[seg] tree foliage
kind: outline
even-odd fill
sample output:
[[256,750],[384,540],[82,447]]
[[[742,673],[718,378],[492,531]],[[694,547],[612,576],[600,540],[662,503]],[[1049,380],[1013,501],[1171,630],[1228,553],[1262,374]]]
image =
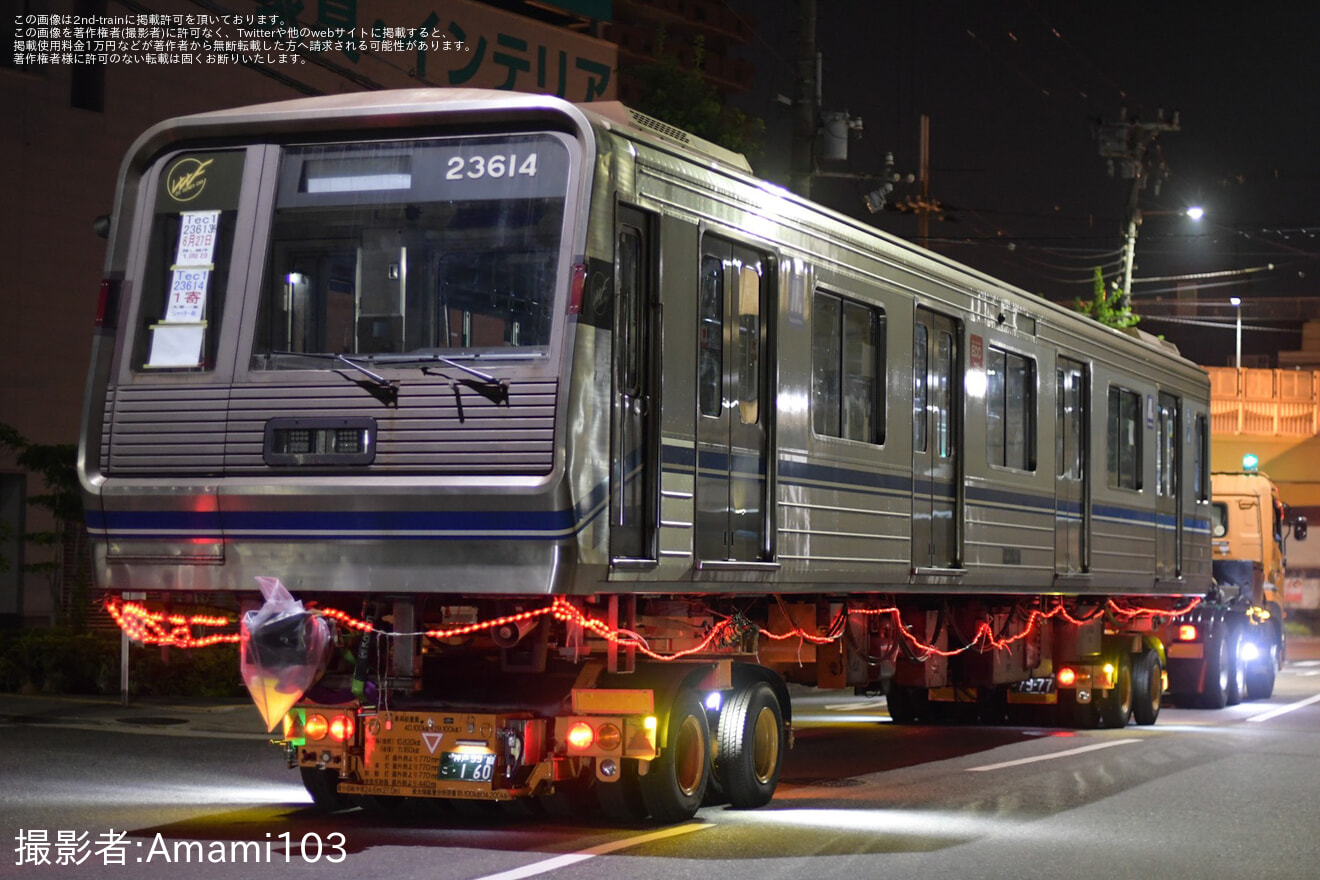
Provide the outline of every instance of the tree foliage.
[[[11,425],[0,423],[0,449],[14,453],[16,466],[41,478],[45,491],[27,498],[28,505],[47,512],[52,522],[51,529],[29,531],[22,536],[27,544],[44,550],[43,558],[23,564],[23,571],[44,575],[49,586],[52,606],[55,615],[60,614],[66,544],[72,533],[82,534],[74,526],[82,520],[83,512],[80,485],[76,468],[77,450],[75,444],[43,444],[31,442]],[[4,523],[6,533],[13,534],[12,524]],[[75,554],[81,559],[81,547],[74,547]],[[75,600],[75,610],[81,610],[82,603]],[[0,560],[6,567],[11,564],[9,560]]]
[[1118,328],[1134,327],[1141,318],[1133,312],[1129,301],[1125,301],[1124,291],[1116,287],[1111,289],[1106,286],[1101,269],[1097,267],[1094,271],[1093,295],[1090,300],[1079,299],[1074,302],[1074,309],[1107,326]]
[[704,43],[699,36],[693,42],[693,62],[689,67],[665,50],[665,34],[662,30],[657,37],[655,61],[635,68],[630,72],[640,87],[640,96],[634,102],[634,109],[730,150],[752,157],[761,153],[760,139],[764,132],[764,122],[726,104],[724,97],[703,77],[702,69],[705,54]]

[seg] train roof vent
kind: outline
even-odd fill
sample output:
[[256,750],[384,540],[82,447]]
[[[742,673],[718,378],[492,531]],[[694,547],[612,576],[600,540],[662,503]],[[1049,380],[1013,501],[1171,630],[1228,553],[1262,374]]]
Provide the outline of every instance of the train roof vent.
[[710,142],[663,121],[632,109],[619,102],[594,102],[584,107],[615,124],[628,128],[639,129],[658,136],[661,140],[682,146],[688,150],[703,154],[725,165],[750,173],[752,172],[751,166],[743,155]]

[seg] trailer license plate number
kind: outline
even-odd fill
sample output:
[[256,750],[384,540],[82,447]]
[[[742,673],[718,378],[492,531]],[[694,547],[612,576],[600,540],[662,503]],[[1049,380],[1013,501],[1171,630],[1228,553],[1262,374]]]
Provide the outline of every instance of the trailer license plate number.
[[438,778],[444,780],[490,782],[493,777],[496,756],[492,753],[460,752],[442,752]]

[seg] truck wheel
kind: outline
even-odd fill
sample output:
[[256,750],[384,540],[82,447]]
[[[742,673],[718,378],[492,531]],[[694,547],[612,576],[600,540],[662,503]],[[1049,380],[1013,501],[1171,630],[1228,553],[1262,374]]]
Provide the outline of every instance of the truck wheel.
[[1242,656],[1244,643],[1244,635],[1241,627],[1234,627],[1229,633],[1228,639],[1229,661],[1230,665],[1228,689],[1226,695],[1226,705],[1238,705],[1246,697],[1246,665],[1243,661]]
[[909,725],[928,720],[929,704],[926,689],[897,685],[891,683],[886,692],[886,703],[892,721],[898,724]]
[[721,711],[716,730],[717,758],[715,771],[730,804],[735,808],[746,809],[762,806],[770,801],[776,788],[783,757],[784,733],[782,710],[772,689],[762,681],[733,692]]
[[1163,671],[1158,650],[1151,648],[1140,654],[1133,655],[1132,670],[1132,688],[1133,692],[1132,713],[1134,721],[1139,725],[1150,725],[1155,723],[1160,711],[1163,694]]
[[1114,687],[1098,697],[1093,697],[1093,702],[1098,702],[1099,713],[1100,717],[1098,726],[1105,728],[1121,728],[1126,726],[1132,711],[1134,690],[1130,657],[1128,651],[1121,651],[1112,659],[1116,667]]
[[1247,699],[1255,700],[1271,698],[1274,690],[1279,651],[1278,643],[1275,639],[1275,633],[1272,630],[1269,644],[1255,661],[1247,665],[1246,678]]
[[348,797],[337,792],[338,771],[311,767],[300,767],[300,773],[304,787],[312,798],[314,809],[321,811],[335,811],[345,809],[352,805]]
[[678,693],[670,710],[664,750],[659,757],[653,760],[646,775],[639,778],[642,798],[653,821],[663,824],[685,821],[693,816],[701,805],[711,774],[711,737],[705,709],[695,691],[685,688]]
[[1227,705],[1230,682],[1231,666],[1229,654],[1229,642],[1221,627],[1215,627],[1211,636],[1204,644],[1205,656],[1204,681],[1200,702],[1202,707],[1208,709],[1221,709]]

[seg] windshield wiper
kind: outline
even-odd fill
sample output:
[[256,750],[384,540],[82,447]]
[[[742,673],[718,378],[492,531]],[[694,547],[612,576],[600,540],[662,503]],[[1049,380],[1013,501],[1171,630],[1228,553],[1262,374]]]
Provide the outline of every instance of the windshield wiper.
[[388,406],[397,406],[399,391],[399,385],[398,381],[388,379],[363,366],[352,359],[342,354],[335,354],[334,358],[336,362],[342,363],[359,372],[372,381],[373,385],[359,384]]
[[353,381],[387,406],[397,406],[399,391],[399,383],[386,378],[365,367],[346,355],[339,353],[274,351],[266,353],[266,358],[274,357],[305,358],[321,360],[331,360],[337,363],[341,363],[365,376],[370,382],[353,379]]

